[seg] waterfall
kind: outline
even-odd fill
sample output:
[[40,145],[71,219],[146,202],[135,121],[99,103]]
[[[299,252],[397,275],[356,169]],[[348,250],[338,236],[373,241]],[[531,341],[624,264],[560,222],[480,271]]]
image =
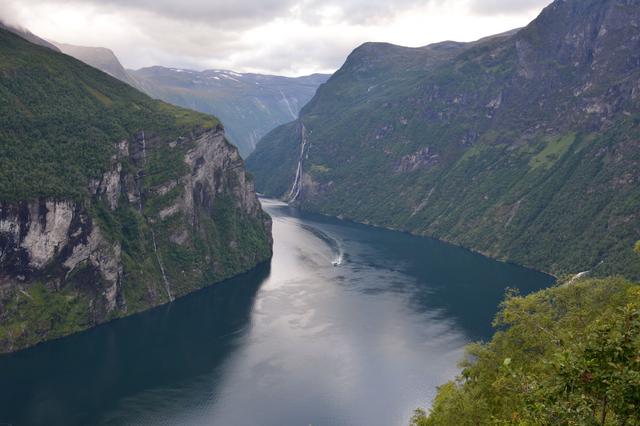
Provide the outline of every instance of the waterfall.
[[143,176],[140,175],[141,171],[144,173],[144,169],[146,165],[146,142],[144,130],[141,130],[142,136],[142,154],[141,169],[138,173],[137,181],[138,191],[138,198],[139,210],[141,214],[143,213],[142,196],[142,183],[141,181]]
[[152,227],[150,227],[152,237],[152,241],[155,255],[160,269],[167,294],[170,302],[174,300],[170,290],[170,284],[167,277],[162,261],[158,252],[156,242],[155,233]]
[[170,302],[174,301],[174,298],[171,293],[170,284],[166,275],[166,272],[160,256],[158,252],[155,234],[153,228],[144,214],[143,207],[142,180],[144,176],[144,169],[146,165],[146,142],[144,130],[141,131],[142,137],[142,157],[141,168],[138,174],[138,205],[140,214],[142,215],[150,226],[149,227],[151,234],[154,253],[161,272],[166,292]]
[[290,202],[294,202],[299,197],[302,187],[302,181],[303,165],[307,148],[308,139],[307,136],[306,129],[303,123],[301,121],[301,147],[299,159],[295,178],[292,186],[290,191],[286,198]]
[[291,115],[294,120],[298,117],[297,116],[294,112],[288,100],[285,95],[281,89],[279,89],[281,95],[283,100],[285,103]]

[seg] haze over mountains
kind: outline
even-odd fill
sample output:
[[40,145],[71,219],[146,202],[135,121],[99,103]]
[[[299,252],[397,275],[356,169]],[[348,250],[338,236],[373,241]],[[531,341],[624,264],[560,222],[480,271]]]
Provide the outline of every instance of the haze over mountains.
[[57,52],[60,52],[60,49],[50,42],[44,39],[37,36],[27,29],[23,28],[13,25],[9,25],[5,23],[0,19],[0,28],[14,33],[18,35],[28,41],[34,44],[46,47]]
[[298,120],[282,126],[265,136],[246,164],[255,175],[258,190],[270,196],[281,197],[311,211],[435,237],[496,257],[560,274],[592,270],[599,274],[620,273],[639,278],[640,268],[631,247],[640,237],[640,10],[637,1],[609,0],[567,0],[554,2],[524,29],[472,43],[445,42],[420,48],[408,48],[382,43],[367,43],[356,49],[341,67],[302,110]]
[[138,88],[135,81],[131,78],[129,74],[121,64],[115,54],[109,49],[101,47],[95,47],[79,46],[68,44],[53,42],[60,51],[100,70],[134,87]]
[[314,95],[318,87],[328,79],[329,75],[319,74],[296,78],[256,74],[244,74],[223,70],[214,70],[198,71],[158,67],[151,67],[129,72],[137,87],[153,97],[184,107],[216,115],[223,122],[230,140],[237,146],[243,156],[249,155],[261,137],[279,125],[297,118],[299,111]]

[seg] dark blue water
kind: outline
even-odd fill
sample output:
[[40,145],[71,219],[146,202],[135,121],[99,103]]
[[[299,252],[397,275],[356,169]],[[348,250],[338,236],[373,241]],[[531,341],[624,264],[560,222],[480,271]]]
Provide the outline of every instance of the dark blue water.
[[492,260],[436,241],[301,213],[277,202],[265,201],[264,206],[274,219],[274,257],[271,264],[179,300],[170,305],[9,356],[0,357],[0,422],[16,425],[317,425],[405,425],[415,407],[428,405],[438,385],[456,375],[456,365],[467,342],[491,338],[491,321],[507,287],[516,287],[525,293],[550,285],[553,279],[543,274]]

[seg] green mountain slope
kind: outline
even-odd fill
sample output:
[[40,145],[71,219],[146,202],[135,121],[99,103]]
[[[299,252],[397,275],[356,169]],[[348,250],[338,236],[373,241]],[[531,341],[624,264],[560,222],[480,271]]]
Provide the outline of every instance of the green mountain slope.
[[499,258],[557,273],[593,270],[600,274],[618,273],[640,278],[640,265],[633,260],[632,245],[640,236],[640,106],[640,4],[636,1],[612,0],[556,1],[525,29],[466,44],[448,42],[415,49],[370,42],[357,49],[300,113],[300,119],[276,129],[264,137],[247,161],[261,193],[290,199],[305,209],[438,238]]
[[270,220],[262,211],[237,149],[225,140],[223,129],[216,118],[155,101],[127,85],[68,56],[32,44],[11,33],[0,29],[0,256],[0,352],[8,352],[91,327],[103,322],[144,310],[246,270],[268,259],[271,253]]

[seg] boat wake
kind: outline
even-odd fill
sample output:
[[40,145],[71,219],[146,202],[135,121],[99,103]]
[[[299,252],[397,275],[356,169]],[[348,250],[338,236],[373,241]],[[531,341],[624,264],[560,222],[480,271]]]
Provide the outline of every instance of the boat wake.
[[302,224],[302,228],[306,230],[327,244],[331,249],[332,253],[332,257],[331,264],[335,267],[341,266],[345,261],[345,254],[343,250],[342,246],[339,241],[328,234],[314,227],[308,225]]

